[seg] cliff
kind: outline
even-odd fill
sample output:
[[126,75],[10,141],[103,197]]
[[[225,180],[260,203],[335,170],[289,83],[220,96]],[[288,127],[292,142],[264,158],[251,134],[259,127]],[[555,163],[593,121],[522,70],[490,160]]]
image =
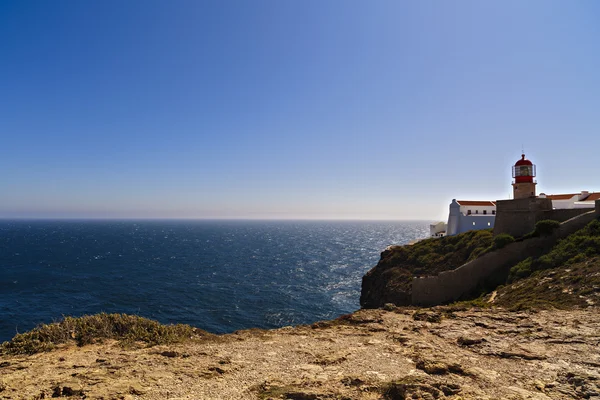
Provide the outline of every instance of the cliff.
[[379,263],[363,277],[360,303],[363,308],[377,308],[389,303],[402,306],[411,304],[412,279],[419,276],[434,275],[444,271],[452,270],[475,258],[489,249],[493,243],[491,230],[478,230],[443,238],[425,239],[412,245],[402,246],[391,246],[382,252]]
[[[498,235],[492,240],[488,231],[474,231],[450,237],[424,240],[412,246],[395,246],[384,251],[378,264],[364,276],[361,294],[361,307],[366,308],[382,307],[387,303],[398,305],[435,305],[449,303],[456,300],[472,298],[491,293],[497,286],[516,281],[543,270],[560,268],[578,263],[589,265],[593,272],[599,265],[594,257],[600,254],[600,225],[597,212],[589,212],[561,223],[554,221],[540,221],[532,233],[516,241],[508,235]],[[538,299],[551,303],[557,301],[552,291],[539,292]],[[590,292],[594,292],[593,287],[589,287]],[[517,301],[516,296],[507,296],[512,298]]]
[[[388,400],[411,399],[592,399],[600,395],[600,317],[597,308],[569,311],[510,312],[500,309],[441,307],[430,309],[388,308],[361,311],[332,320],[311,325],[268,330],[248,330],[226,335],[211,335],[183,326],[163,331],[154,324],[141,321],[135,322],[136,332],[129,332],[122,324],[112,331],[125,333],[105,340],[99,331],[95,340],[77,330],[72,330],[65,341],[32,354],[14,354],[5,347],[0,355],[0,399],[37,399],[60,398],[83,399],[271,399],[321,400],[380,399]],[[87,327],[91,321],[79,324],[70,321],[70,328]],[[113,320],[119,325],[122,316]]]

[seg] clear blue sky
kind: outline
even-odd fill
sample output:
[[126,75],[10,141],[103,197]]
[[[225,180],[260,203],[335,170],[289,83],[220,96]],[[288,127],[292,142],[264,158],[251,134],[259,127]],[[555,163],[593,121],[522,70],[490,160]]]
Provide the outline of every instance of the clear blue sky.
[[30,1],[0,1],[0,217],[388,218],[401,219],[433,219],[445,217],[450,199],[500,199],[511,194],[510,166],[519,158],[522,146],[538,168],[538,191],[557,193],[585,190],[600,191],[600,3],[596,1],[275,1]]

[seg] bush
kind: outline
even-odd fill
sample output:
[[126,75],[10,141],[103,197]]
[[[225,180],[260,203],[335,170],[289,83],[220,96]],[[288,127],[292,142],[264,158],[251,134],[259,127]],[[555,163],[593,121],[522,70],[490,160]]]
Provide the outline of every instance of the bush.
[[555,230],[560,227],[560,223],[558,221],[552,220],[543,220],[536,223],[534,232],[538,236],[546,236],[551,235],[554,231]]
[[530,276],[532,272],[532,268],[533,258],[529,257],[511,268],[508,279],[508,283],[511,283],[517,280]]
[[207,333],[187,325],[180,324],[176,325],[164,325],[152,320],[133,315],[100,313],[95,315],[89,315],[76,318],[67,316],[62,321],[49,324],[41,325],[31,331],[16,335],[13,339],[0,345],[0,354],[31,354],[51,350],[60,344],[74,341],[80,346],[100,342],[105,339],[116,339],[125,342],[143,342],[152,345],[180,342],[193,336],[202,335],[207,335]]
[[500,249],[511,243],[512,243],[516,240],[513,236],[503,233],[505,234],[500,234],[495,237],[493,241],[495,249]]
[[[535,259],[529,258],[516,265],[510,270],[508,282],[512,282],[530,275],[536,271],[546,270],[583,261],[588,258],[594,257],[600,254],[600,221],[594,220],[584,228],[580,230],[560,241],[553,247],[551,251]],[[547,220],[536,223],[536,232],[542,234],[554,231],[560,224],[556,221]]]
[[477,258],[481,255],[485,254],[489,248],[481,247],[476,247],[471,253],[468,260],[469,261],[473,260]]
[[493,242],[491,229],[470,231],[456,235],[440,238],[426,239],[409,246],[393,246],[382,253],[381,262],[377,265],[382,269],[398,268],[406,271],[408,275],[435,275],[443,271],[454,269],[482,254],[484,250],[489,248]]

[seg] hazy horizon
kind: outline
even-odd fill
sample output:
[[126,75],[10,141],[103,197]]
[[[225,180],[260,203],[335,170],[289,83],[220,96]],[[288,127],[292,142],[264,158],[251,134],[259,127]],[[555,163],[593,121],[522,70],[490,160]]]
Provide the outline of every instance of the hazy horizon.
[[284,217],[280,218],[272,217],[181,217],[113,217],[109,216],[105,217],[97,217],[89,216],[85,217],[51,216],[43,216],[35,217],[28,216],[18,217],[2,216],[0,221],[255,221],[259,222],[262,221],[266,222],[271,221],[275,222],[279,221],[318,222],[320,221],[325,222],[329,221],[352,222],[431,222],[435,219],[412,219],[376,218],[321,218],[299,217]]

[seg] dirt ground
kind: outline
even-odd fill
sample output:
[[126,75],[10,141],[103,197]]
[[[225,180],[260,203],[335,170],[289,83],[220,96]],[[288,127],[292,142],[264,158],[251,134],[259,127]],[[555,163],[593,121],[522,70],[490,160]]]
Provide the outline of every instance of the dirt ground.
[[175,345],[144,348],[124,348],[115,341],[80,347],[69,345],[50,352],[26,356],[0,356],[0,399],[84,398],[89,399],[449,399],[600,399],[600,314],[597,307],[578,311],[509,312],[498,309],[451,311],[447,309],[414,310],[402,308],[383,310],[362,310],[334,321],[267,331],[251,330]]

